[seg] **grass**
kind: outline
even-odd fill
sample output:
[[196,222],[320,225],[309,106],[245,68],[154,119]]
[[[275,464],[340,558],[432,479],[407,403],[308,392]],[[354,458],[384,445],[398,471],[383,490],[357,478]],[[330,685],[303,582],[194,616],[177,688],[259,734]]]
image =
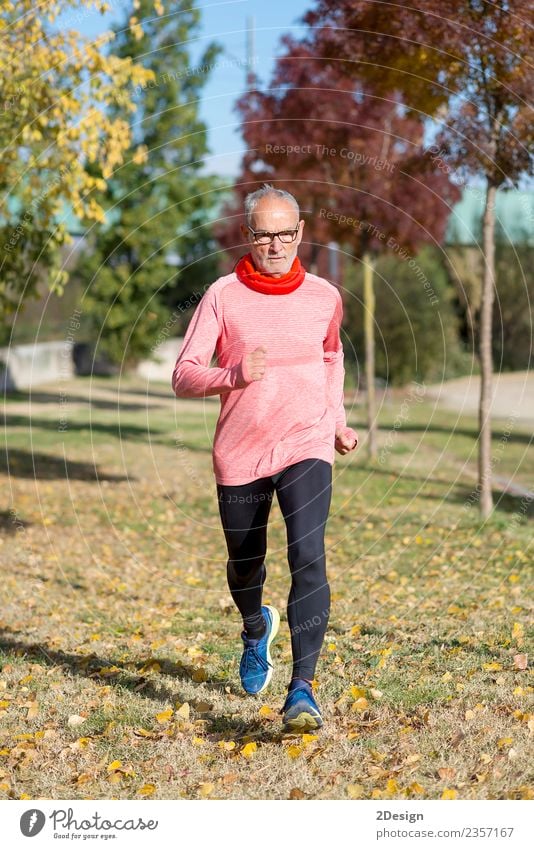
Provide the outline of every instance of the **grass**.
[[[307,798],[440,798],[446,790],[459,798],[532,798],[532,672],[523,667],[531,636],[532,502],[494,489],[496,508],[488,523],[480,523],[476,502],[476,419],[438,410],[425,400],[402,407],[407,395],[401,389],[380,407],[379,458],[370,464],[364,450],[336,459],[332,505],[325,539],[333,610],[317,671],[317,695],[326,723],[318,735],[281,735],[279,712],[292,664],[285,609],[289,585],[283,520],[275,498],[271,511],[265,600],[281,610],[282,627],[272,649],[276,672],[270,689],[258,697],[246,697],[239,685],[240,622],[225,583],[226,555],[211,465],[211,444],[219,404],[174,401],[167,386],[152,386],[149,395],[140,379],[68,381],[9,397],[4,408],[9,450],[3,455],[0,543],[5,574],[0,624],[0,797],[13,799],[190,798],[288,798],[297,791]],[[494,472],[527,490],[532,488],[534,456],[529,429],[516,423],[505,440],[506,422],[494,420]],[[365,437],[363,409],[348,409],[349,423]]]

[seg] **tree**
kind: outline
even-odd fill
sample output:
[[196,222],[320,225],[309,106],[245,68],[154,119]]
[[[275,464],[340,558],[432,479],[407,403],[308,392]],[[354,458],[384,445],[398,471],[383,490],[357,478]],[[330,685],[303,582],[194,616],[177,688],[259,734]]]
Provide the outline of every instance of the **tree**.
[[[379,339],[376,349],[376,375],[394,385],[403,386],[412,381],[433,382],[458,376],[465,367],[465,358],[458,340],[458,321],[453,307],[454,290],[450,283],[441,250],[425,244],[413,259],[403,252],[404,257],[385,251],[376,257],[374,267],[377,284],[374,288]],[[347,267],[346,286],[356,296],[347,299],[345,312],[352,342],[358,351],[365,343],[364,323],[366,315],[360,308],[363,297],[365,266],[356,265]]]
[[313,42],[325,60],[343,68],[348,77],[363,76],[379,89],[402,91],[411,110],[439,117],[442,127],[432,154],[434,162],[444,158],[457,167],[460,174],[482,176],[486,183],[486,199],[483,220],[484,275],[479,316],[479,354],[481,374],[478,468],[481,517],[486,520],[492,512],[491,463],[492,315],[495,286],[495,261],[494,244],[496,191],[501,186],[517,185],[522,174],[533,174],[534,165],[531,151],[534,134],[529,97],[534,87],[534,69],[529,59],[534,49],[534,9],[531,4],[523,5],[517,13],[510,2],[498,4],[477,0],[429,0],[393,8],[390,3],[361,0],[318,0],[316,7],[304,19],[313,29]]
[[[30,0],[1,3],[0,14],[0,67],[2,78],[2,101],[0,105],[0,242],[2,246],[0,268],[0,317],[5,320],[15,311],[22,300],[36,294],[39,280],[45,278],[51,290],[61,294],[68,275],[60,269],[60,246],[69,240],[64,224],[59,220],[68,205],[84,223],[101,220],[104,212],[94,196],[94,191],[104,189],[115,168],[123,162],[124,154],[131,143],[130,126],[121,116],[110,117],[109,108],[123,98],[128,83],[140,86],[152,79],[152,72],[129,59],[107,54],[105,48],[114,38],[110,32],[91,42],[73,29],[53,28],[59,13],[81,5],[73,0],[35,3]],[[105,10],[107,3],[82,0],[81,7]],[[156,11],[162,12],[160,3],[154,2]]]
[[[257,87],[242,97],[237,105],[247,146],[236,188],[239,205],[246,193],[266,180],[304,197],[308,222],[310,270],[315,271],[319,249],[331,239],[341,242],[364,267],[365,352],[368,430],[367,447],[370,458],[376,455],[376,420],[374,396],[374,328],[375,322],[373,276],[375,258],[387,248],[414,250],[417,245],[442,239],[451,202],[459,196],[459,192],[424,154],[422,121],[416,116],[407,116],[402,100],[394,93],[377,95],[371,87],[338,72],[337,67],[319,59],[313,44],[283,38],[285,52],[278,60],[271,84],[264,93]],[[228,217],[238,225],[238,204],[228,211]],[[225,238],[228,245],[235,237],[232,228]]]
[[118,105],[115,110],[128,122],[137,146],[135,154],[114,173],[99,203],[109,212],[107,224],[98,229],[90,247],[80,258],[77,275],[86,285],[84,306],[100,351],[117,363],[131,364],[150,353],[171,307],[183,299],[214,271],[211,237],[206,221],[218,180],[199,174],[207,150],[206,127],[197,115],[200,94],[219,50],[213,43],[207,46],[197,67],[192,67],[187,46],[199,29],[200,12],[186,0],[173,5],[173,14],[154,18],[149,0],[139,0],[118,28],[115,41],[117,56],[124,60],[129,57],[142,65],[150,75],[152,81],[131,93],[136,111]]

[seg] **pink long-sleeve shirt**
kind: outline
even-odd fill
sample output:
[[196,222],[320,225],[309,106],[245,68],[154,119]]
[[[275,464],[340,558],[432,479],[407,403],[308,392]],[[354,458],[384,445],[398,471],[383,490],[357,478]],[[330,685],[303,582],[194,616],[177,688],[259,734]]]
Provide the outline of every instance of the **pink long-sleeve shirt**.
[[[214,437],[212,459],[216,482],[225,485],[239,485],[272,475],[301,460],[315,458],[334,464],[336,431],[347,426],[343,402],[344,368],[340,330],[343,308],[340,292],[325,279],[306,272],[303,282],[292,292],[275,295],[257,291],[244,284],[234,272],[218,279],[206,290],[189,324],[173,371],[172,386],[177,397],[190,399],[220,394],[221,406]],[[266,370],[261,380],[252,380],[244,357],[260,345],[266,346]],[[218,366],[209,366],[215,351]]]

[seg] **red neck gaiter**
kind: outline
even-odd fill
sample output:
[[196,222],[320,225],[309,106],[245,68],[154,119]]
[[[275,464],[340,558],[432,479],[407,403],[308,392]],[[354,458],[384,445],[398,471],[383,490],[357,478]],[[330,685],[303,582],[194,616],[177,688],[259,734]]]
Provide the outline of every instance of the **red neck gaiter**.
[[297,289],[303,281],[306,272],[300,262],[298,256],[296,256],[289,271],[284,275],[278,277],[258,272],[253,263],[252,256],[249,252],[239,260],[235,268],[235,272],[239,280],[253,290],[266,294],[287,294]]

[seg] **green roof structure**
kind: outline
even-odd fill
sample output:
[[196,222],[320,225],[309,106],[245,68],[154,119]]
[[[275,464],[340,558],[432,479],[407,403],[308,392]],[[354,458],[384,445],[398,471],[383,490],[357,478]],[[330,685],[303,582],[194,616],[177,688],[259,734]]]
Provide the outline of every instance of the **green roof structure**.
[[[496,192],[496,240],[504,243],[534,245],[534,193],[515,190],[501,190]],[[464,189],[462,199],[454,206],[448,221],[445,239],[447,245],[482,246],[482,223],[485,199],[485,190],[473,187]]]

